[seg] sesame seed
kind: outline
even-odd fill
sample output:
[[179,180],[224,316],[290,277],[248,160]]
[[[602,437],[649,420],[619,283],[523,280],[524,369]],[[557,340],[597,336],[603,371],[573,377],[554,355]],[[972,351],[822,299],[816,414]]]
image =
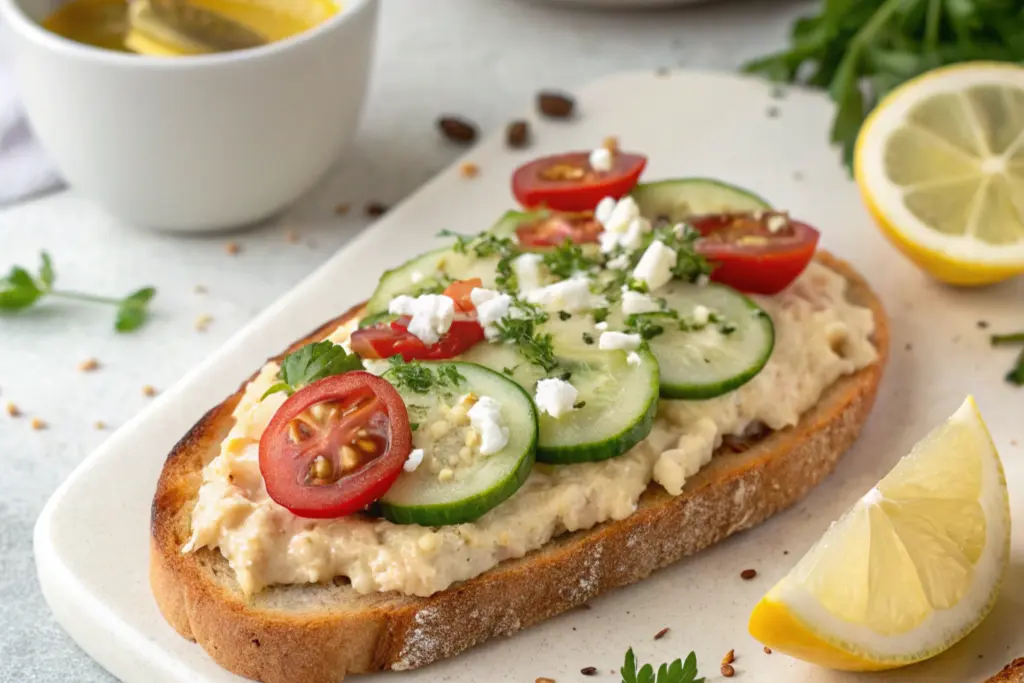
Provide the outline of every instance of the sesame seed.
[[21,417],[22,413],[18,406],[12,402],[8,402],[6,405],[6,411],[9,416],[13,418]]
[[480,173],[480,167],[476,164],[472,162],[464,162],[459,169],[461,176],[468,179],[476,178]]
[[213,320],[213,317],[207,314],[202,314],[195,319],[194,327],[197,332],[206,332],[210,324]]
[[158,392],[157,392],[156,388],[151,385],[145,385],[142,389],[143,395],[147,397],[152,397],[156,396]]
[[91,372],[97,370],[100,366],[99,362],[94,358],[90,358],[81,362],[78,366],[78,370],[82,372]]
[[659,640],[663,638],[671,630],[667,627],[657,632],[654,637],[654,640]]
[[764,646],[763,649],[764,654],[768,655],[772,654],[772,650],[768,646]]
[[241,251],[241,246],[238,242],[234,241],[228,241],[224,246],[225,252],[231,256],[238,255]]
[[608,136],[603,139],[602,147],[608,151],[613,154],[619,152],[619,141],[618,137],[614,136]]
[[36,431],[43,430],[47,428],[47,423],[39,417],[33,417],[30,423],[31,428]]
[[545,677],[540,677],[535,680],[535,683],[556,683],[554,679],[549,678]]
[[107,426],[105,422],[100,420],[97,420],[94,424],[95,429],[100,431],[104,430],[108,427]]
[[723,656],[722,660],[722,664],[732,664],[735,660],[735,652],[733,648]]

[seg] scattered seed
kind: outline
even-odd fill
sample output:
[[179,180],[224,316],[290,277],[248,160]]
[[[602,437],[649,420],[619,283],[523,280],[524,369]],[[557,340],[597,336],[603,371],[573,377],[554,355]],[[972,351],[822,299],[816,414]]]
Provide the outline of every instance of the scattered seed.
[[779,107],[773,105],[768,108],[767,113],[768,118],[778,118],[781,114]]
[[206,332],[210,324],[213,320],[213,317],[207,314],[200,314],[195,321],[194,325],[196,332]]
[[99,362],[94,358],[90,358],[81,362],[78,366],[78,370],[82,372],[91,372],[97,370],[100,366]]
[[746,569],[741,572],[741,578],[744,580],[750,580],[754,579],[757,575],[756,569]]
[[8,402],[6,405],[6,411],[9,416],[13,418],[20,417],[22,413],[18,406],[12,402]]
[[763,649],[764,654],[768,655],[772,654],[772,650],[768,646],[764,646]]
[[659,640],[663,638],[670,630],[670,628],[666,627],[657,632],[654,637],[654,640]]
[[980,320],[976,322],[979,329],[986,329],[989,327],[989,323],[984,320]]
[[593,676],[597,674],[597,668],[593,666],[588,666],[581,669],[581,674],[588,676]]
[[107,427],[106,423],[100,420],[97,420],[94,424],[94,428],[101,431],[106,429]]
[[614,155],[620,151],[619,140],[617,136],[608,136],[603,139],[602,147],[607,150]]
[[789,551],[788,550],[784,550],[783,553],[784,555],[788,555],[789,553]]
[[365,209],[365,213],[369,216],[375,218],[381,216],[387,212],[388,207],[382,203],[377,201],[371,201],[366,204]]
[[151,385],[145,385],[142,389],[143,395],[147,397],[152,397],[156,396],[158,392],[157,392],[156,388]]
[[554,679],[549,678],[545,677],[541,677],[536,679],[535,683],[556,683]]
[[1015,439],[1011,439],[1010,444],[1015,447],[1018,445],[1018,441]]
[[722,664],[732,664],[735,660],[735,653],[734,649],[732,649],[726,653],[722,659]]
[[476,164],[472,162],[464,162],[459,169],[461,176],[468,179],[476,178],[480,173],[480,167]]
[[299,243],[300,239],[299,233],[294,229],[290,228],[285,231],[284,236],[286,242],[290,244],[295,244]]
[[30,423],[31,428],[36,431],[43,430],[47,428],[47,423],[39,417],[33,417]]
[[350,211],[351,207],[351,203],[340,203],[335,206],[334,211],[335,214],[340,216],[345,215]]
[[471,144],[477,139],[478,133],[477,126],[472,122],[464,118],[456,116],[443,116],[437,120],[437,125],[444,137],[449,141],[461,144]]
[[735,674],[735,670],[733,666],[729,664],[722,664],[720,671],[722,676],[726,678],[732,678]]
[[228,241],[224,246],[226,253],[233,256],[238,255],[241,251],[241,246],[235,241]]
[[529,143],[530,131],[528,122],[521,120],[515,120],[506,125],[506,143],[510,148],[519,149],[526,147]]
[[206,287],[200,284],[196,284],[194,288],[194,292],[197,294],[206,294],[208,290],[207,291]]
[[575,100],[570,96],[564,93],[552,91],[541,91],[537,97],[537,103],[539,111],[544,115],[550,118],[563,119],[569,118],[573,115],[575,106]]

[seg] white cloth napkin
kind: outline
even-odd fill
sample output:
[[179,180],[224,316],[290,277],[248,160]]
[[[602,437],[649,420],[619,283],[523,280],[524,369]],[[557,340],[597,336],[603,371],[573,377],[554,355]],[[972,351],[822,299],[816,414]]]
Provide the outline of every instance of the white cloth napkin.
[[18,99],[15,81],[8,65],[0,63],[0,206],[24,199],[61,187],[63,182],[46,154],[35,139],[28,125]]

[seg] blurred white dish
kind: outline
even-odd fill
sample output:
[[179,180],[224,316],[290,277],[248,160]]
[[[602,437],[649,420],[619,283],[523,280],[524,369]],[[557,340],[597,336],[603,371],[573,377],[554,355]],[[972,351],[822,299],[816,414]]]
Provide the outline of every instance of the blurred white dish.
[[356,130],[366,93],[375,38],[378,0],[346,0],[342,12],[315,28],[293,38],[253,50],[177,59],[146,58],[93,48],[66,40],[38,26],[54,6],[53,0],[0,0],[0,22],[9,34],[7,41],[26,111],[34,131],[68,182],[123,221],[150,228],[186,231],[214,230],[249,224],[274,214],[302,195],[329,169]]
[[660,8],[696,4],[710,3],[717,0],[530,0],[539,3],[546,3],[564,5],[573,5],[585,7],[613,9],[641,9]]

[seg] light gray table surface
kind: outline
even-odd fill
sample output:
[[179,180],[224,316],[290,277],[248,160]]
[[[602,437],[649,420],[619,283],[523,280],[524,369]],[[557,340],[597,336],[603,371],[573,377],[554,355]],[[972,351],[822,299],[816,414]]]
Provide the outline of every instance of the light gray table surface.
[[[373,86],[358,138],[330,175],[278,222],[233,235],[186,237],[144,232],[116,222],[74,192],[65,192],[0,210],[0,270],[16,263],[34,266],[41,248],[52,253],[61,286],[119,295],[148,284],[158,288],[152,323],[133,335],[113,334],[112,312],[104,307],[50,303],[16,317],[0,317],[0,406],[13,401],[25,415],[13,420],[0,410],[0,682],[107,682],[113,679],[84,655],[53,621],[39,591],[33,566],[31,536],[34,522],[50,493],[86,455],[150,401],[142,392],[144,384],[166,389],[243,325],[370,223],[361,208],[369,200],[398,203],[463,151],[442,141],[433,124],[440,112],[456,112],[474,119],[486,133],[531,106],[533,94],[542,86],[567,89],[618,70],[693,67],[733,70],[745,60],[782,46],[789,22],[809,4],[790,0],[728,0],[667,11],[629,12],[590,11],[510,0],[384,0]],[[89,374],[76,369],[86,358],[97,358],[102,368]],[[201,314],[214,318],[205,333],[196,332],[193,325]],[[333,208],[344,201],[353,204],[348,216],[336,216]],[[242,246],[239,255],[229,255],[223,246],[230,239]],[[47,429],[34,431],[28,422],[34,415],[46,421]],[[288,227],[300,234],[298,245],[284,239]],[[98,419],[110,426],[96,430]]]

